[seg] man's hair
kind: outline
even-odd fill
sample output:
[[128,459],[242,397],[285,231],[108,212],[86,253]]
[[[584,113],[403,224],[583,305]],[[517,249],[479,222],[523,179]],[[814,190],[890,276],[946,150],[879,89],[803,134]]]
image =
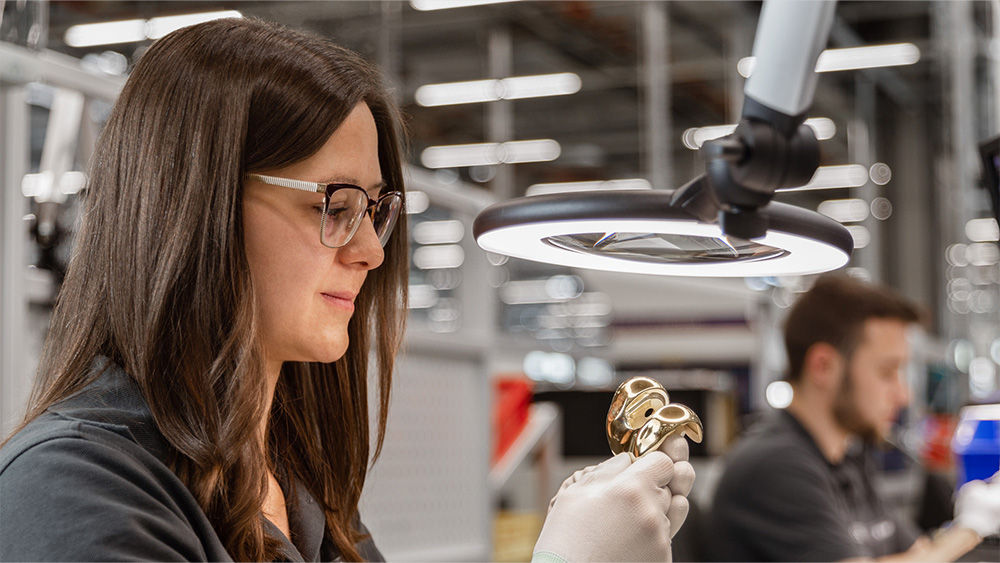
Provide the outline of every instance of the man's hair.
[[908,323],[924,322],[924,314],[920,307],[888,287],[865,282],[843,275],[829,275],[819,278],[811,289],[800,297],[789,313],[784,326],[784,338],[789,364],[788,380],[795,382],[801,378],[806,353],[813,344],[824,342],[836,348],[845,358],[849,358],[862,337],[865,320],[874,319],[893,319]]

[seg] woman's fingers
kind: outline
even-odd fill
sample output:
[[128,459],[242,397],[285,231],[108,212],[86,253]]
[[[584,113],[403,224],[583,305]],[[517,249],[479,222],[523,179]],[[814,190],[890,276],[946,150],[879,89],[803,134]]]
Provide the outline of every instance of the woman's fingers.
[[674,462],[674,474],[667,486],[674,495],[688,496],[692,490],[695,479],[695,471],[692,465],[687,461]]
[[661,488],[666,486],[674,476],[674,462],[667,455],[660,451],[653,451],[642,456],[629,467],[628,471],[633,474],[638,474],[648,479],[657,487]]
[[680,433],[667,438],[661,445],[659,450],[669,456],[674,462],[685,461],[689,460],[689,447],[687,439]]
[[669,509],[666,514],[670,524],[670,537],[673,538],[679,530],[686,519],[689,509],[689,503],[686,497],[675,495],[671,497]]

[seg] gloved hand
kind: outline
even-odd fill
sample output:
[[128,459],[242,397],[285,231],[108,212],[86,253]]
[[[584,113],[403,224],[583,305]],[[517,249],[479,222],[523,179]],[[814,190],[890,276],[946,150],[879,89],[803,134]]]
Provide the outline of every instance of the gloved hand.
[[972,530],[982,538],[1000,533],[1000,471],[986,481],[978,480],[968,482],[959,489],[956,499],[954,525]]
[[695,472],[693,467],[689,462],[689,444],[687,439],[680,435],[675,435],[664,441],[659,450],[667,454],[674,463],[674,475],[666,486],[672,494],[671,505],[668,515],[671,525],[671,539],[677,533],[685,521],[689,511],[689,504],[687,498],[691,491],[695,480]]
[[[671,561],[670,539],[686,517],[688,506],[685,496],[689,493],[694,480],[694,470],[687,461],[687,445],[679,435],[666,441],[660,451],[647,454],[632,464],[628,454],[620,454],[600,464],[578,471],[565,481],[550,504],[549,512],[534,550],[534,561]],[[661,450],[669,451],[684,459],[676,463]]]

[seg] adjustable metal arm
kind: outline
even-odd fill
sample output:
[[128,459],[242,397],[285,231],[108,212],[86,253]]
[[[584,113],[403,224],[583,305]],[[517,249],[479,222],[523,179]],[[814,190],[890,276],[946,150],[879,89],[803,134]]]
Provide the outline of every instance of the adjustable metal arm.
[[814,94],[817,77],[815,71],[816,62],[827,42],[836,4],[834,0],[766,0],[763,6],[754,43],[755,67],[744,89],[745,99],[740,123],[731,135],[705,143],[701,149],[707,160],[707,173],[679,189],[673,201],[704,222],[718,220],[725,235],[746,239],[758,238],[766,233],[767,222],[753,211],[770,202],[776,189],[806,184],[819,165],[819,146],[812,129],[803,124]]
[[791,135],[803,121],[813,99],[817,78],[815,68],[817,59],[825,47],[834,16],[836,2],[831,0],[768,0],[763,5],[755,37],[753,52],[756,61],[751,75],[745,83],[743,117],[756,119],[770,123],[786,135]]

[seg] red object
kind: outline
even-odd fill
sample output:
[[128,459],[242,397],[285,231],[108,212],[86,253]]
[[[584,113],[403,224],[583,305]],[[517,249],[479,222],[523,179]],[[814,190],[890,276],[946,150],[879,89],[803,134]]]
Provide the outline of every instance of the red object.
[[953,459],[951,449],[951,442],[956,426],[956,420],[953,414],[931,414],[924,421],[923,435],[924,443],[922,454],[923,462],[928,469],[939,471],[947,471],[953,469]]
[[493,465],[505,454],[527,424],[533,389],[533,382],[522,375],[496,378],[494,382],[493,423],[494,446],[493,450],[492,461]]

